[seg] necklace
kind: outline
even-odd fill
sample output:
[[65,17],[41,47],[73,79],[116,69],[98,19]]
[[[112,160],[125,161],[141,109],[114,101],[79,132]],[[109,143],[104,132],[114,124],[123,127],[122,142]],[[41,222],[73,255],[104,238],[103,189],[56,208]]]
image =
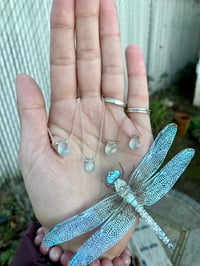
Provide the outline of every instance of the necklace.
[[84,168],[87,173],[91,173],[95,171],[96,170],[96,166],[95,162],[96,158],[98,152],[102,137],[103,126],[105,111],[105,107],[103,103],[102,106],[102,111],[100,125],[99,131],[99,135],[97,144],[96,149],[94,153],[93,157],[88,157],[85,155],[84,148],[84,132],[83,125],[82,112],[80,98],[78,102],[80,117],[81,132],[82,144],[82,158],[84,162]]
[[[106,140],[105,148],[104,150],[106,155],[111,156],[116,155],[118,151],[118,144],[120,143],[121,135],[121,134],[123,130],[122,126],[123,126],[126,120],[126,117],[122,122],[119,129],[118,136],[116,140]],[[129,140],[128,145],[131,150],[136,150],[140,149],[141,146],[140,137],[141,134],[135,135],[137,134],[131,135],[127,135],[128,134],[123,133],[129,137]],[[137,131],[139,132],[138,128],[135,126]]]
[[120,141],[119,136],[120,130],[119,130],[117,139],[115,140],[110,139],[106,138],[104,139],[106,139],[106,143],[105,146],[104,151],[107,156],[113,156],[117,154],[118,150],[118,146],[117,146]]
[[75,108],[73,122],[72,129],[70,134],[66,139],[62,139],[58,141],[56,141],[54,136],[52,134],[49,128],[47,128],[48,133],[51,140],[51,144],[54,149],[55,149],[58,154],[59,155],[63,157],[69,154],[70,153],[70,149],[69,142],[70,141],[74,131],[77,115],[77,111],[78,99],[77,99]]

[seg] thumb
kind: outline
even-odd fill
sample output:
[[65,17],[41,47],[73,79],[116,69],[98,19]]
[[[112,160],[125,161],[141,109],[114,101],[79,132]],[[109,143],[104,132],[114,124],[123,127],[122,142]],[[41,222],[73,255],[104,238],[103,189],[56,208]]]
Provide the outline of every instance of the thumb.
[[37,155],[42,151],[47,143],[48,139],[47,128],[46,115],[44,98],[40,89],[34,80],[30,76],[23,74],[17,76],[16,80],[17,100],[19,116],[20,117],[21,129],[20,153],[28,155],[31,154],[32,156]]

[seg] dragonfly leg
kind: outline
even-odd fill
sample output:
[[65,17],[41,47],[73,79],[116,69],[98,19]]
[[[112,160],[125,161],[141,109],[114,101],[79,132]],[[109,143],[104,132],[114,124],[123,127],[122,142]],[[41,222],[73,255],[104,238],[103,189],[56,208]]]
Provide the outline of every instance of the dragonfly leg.
[[121,170],[121,177],[123,180],[124,176],[124,168],[123,168],[121,163],[119,161],[119,163]]

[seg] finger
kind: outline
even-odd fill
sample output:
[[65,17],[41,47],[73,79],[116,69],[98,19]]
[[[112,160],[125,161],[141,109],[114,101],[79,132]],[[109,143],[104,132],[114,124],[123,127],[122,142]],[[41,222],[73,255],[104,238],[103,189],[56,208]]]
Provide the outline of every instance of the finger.
[[122,54],[121,45],[119,24],[118,19],[115,1],[113,0],[108,1],[106,0],[100,0],[100,34],[102,57],[102,94],[107,97],[115,98],[120,100],[124,100],[124,71]]
[[39,248],[41,254],[45,256],[48,255],[49,251],[50,251],[51,247],[43,247],[41,244]]
[[57,246],[53,247],[52,247],[49,252],[49,257],[51,261],[56,262],[60,260],[62,254],[62,250],[61,247]]
[[121,258],[117,257],[118,258],[113,259],[113,266],[124,266],[127,264],[124,264],[124,262]]
[[101,264],[101,266],[113,266],[113,262],[112,264],[111,260],[107,259],[102,259]]
[[69,118],[74,116],[69,112],[74,112],[75,100],[77,96],[76,75],[76,59],[75,55],[74,34],[75,21],[74,14],[75,5],[74,0],[54,0],[53,2],[51,14],[51,45],[50,60],[51,94],[51,105],[49,119],[49,126],[53,134],[58,136],[62,138],[66,138],[66,131],[70,131],[71,127],[72,121],[67,121],[70,123],[67,123],[66,114],[69,114]]
[[34,240],[34,243],[37,247],[40,246],[44,237],[44,235],[40,234],[36,236]]
[[100,266],[101,264],[99,260],[100,259],[97,259],[90,264],[87,266]]
[[[129,108],[132,107],[149,108],[149,99],[147,81],[146,74],[146,70],[144,61],[140,48],[136,46],[132,45],[126,48],[126,54],[127,69],[128,75],[128,98],[127,105]],[[150,122],[149,115],[145,114],[137,113],[128,113],[129,118],[130,117],[132,121],[145,128],[150,128]]]
[[76,2],[76,26],[77,62],[78,84],[79,89],[81,98],[96,97],[100,96],[101,59],[100,58],[99,32],[99,25],[98,21],[99,17],[99,0],[80,0]]
[[73,253],[69,251],[65,251],[61,256],[60,261],[61,265],[66,266],[68,266],[68,264],[73,255]]
[[36,233],[37,235],[41,235],[39,234],[44,235],[45,233],[45,229],[43,227],[39,227]]
[[131,259],[130,255],[124,252],[120,255],[119,259],[120,258],[122,261],[123,265],[127,266],[131,263]]
[[131,256],[131,252],[129,248],[127,247],[126,247],[123,252],[124,253],[128,255],[129,256]]
[[17,101],[19,114],[20,118],[21,128],[21,141],[20,146],[21,154],[24,154],[24,158],[31,154],[31,159],[34,159],[33,156],[38,156],[38,154],[44,150],[44,146],[47,144],[48,140],[46,120],[46,116],[44,99],[42,94],[38,86],[32,78],[24,74],[20,74],[22,75],[17,76],[16,82],[17,96]]
[[74,26],[75,22],[74,15],[74,0],[54,0],[53,2],[51,14],[51,50],[50,54],[51,72],[51,85],[52,93],[51,97],[52,103],[63,101],[67,98],[72,97],[76,97],[76,75],[75,58],[74,35]]

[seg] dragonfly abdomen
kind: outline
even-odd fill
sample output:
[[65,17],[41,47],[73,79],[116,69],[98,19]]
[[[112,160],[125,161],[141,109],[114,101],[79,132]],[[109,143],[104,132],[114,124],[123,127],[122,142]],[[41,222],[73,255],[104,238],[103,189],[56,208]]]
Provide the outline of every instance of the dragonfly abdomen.
[[145,220],[145,221],[152,229],[162,242],[168,246],[168,248],[173,248],[173,244],[171,243],[169,239],[163,231],[154,220],[147,212],[143,207],[142,205],[138,204],[136,197],[134,195],[133,191],[132,191],[130,186],[123,180],[119,178],[113,183],[115,184],[116,192],[127,202],[132,206],[134,207],[135,211],[139,214],[141,218]]
[[164,232],[154,220],[147,212],[142,206],[138,205],[138,209],[136,206],[136,210],[141,217],[141,218],[145,220],[145,221],[152,229],[162,242],[167,245],[167,247],[172,249],[173,248],[173,244],[171,243],[169,239]]

